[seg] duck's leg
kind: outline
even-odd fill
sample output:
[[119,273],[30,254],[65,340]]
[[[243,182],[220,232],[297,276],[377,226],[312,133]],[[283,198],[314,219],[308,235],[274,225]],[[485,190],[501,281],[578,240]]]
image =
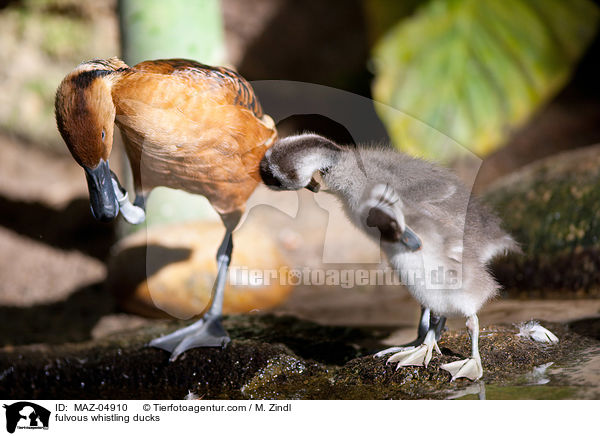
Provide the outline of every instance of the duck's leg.
[[170,360],[174,361],[180,354],[189,349],[199,347],[224,347],[231,341],[221,323],[222,311],[225,285],[233,247],[231,231],[227,230],[226,234],[217,254],[218,271],[216,280],[213,288],[210,308],[202,318],[189,326],[176,331],[168,335],[152,340],[148,345],[172,352]]
[[389,348],[376,353],[373,357],[381,357],[388,354],[394,353],[387,361],[386,363],[394,362],[398,363],[397,367],[406,366],[427,366],[432,356],[433,348],[441,355],[437,342],[441,335],[446,319],[445,317],[437,316],[431,313],[429,309],[422,307],[420,323],[418,329],[418,335],[415,340],[402,346]]
[[471,337],[472,345],[472,354],[471,358],[442,365],[441,368],[449,372],[452,376],[452,381],[458,378],[463,377],[468,378],[472,380],[476,380],[482,377],[483,371],[481,360],[478,348],[478,342],[479,328],[478,317],[474,314],[467,318],[466,325]]

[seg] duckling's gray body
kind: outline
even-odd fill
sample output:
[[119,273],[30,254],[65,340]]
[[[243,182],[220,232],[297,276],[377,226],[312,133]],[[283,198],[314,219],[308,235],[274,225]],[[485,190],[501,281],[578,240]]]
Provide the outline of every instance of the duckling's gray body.
[[359,148],[340,147],[328,140],[316,135],[307,134],[285,138],[277,142],[267,153],[261,163],[261,175],[266,184],[275,189],[299,189],[310,184],[312,175],[318,170],[329,191],[340,200],[348,216],[357,227],[379,240],[391,265],[397,270],[410,292],[419,302],[423,309],[418,339],[406,347],[394,347],[380,352],[376,356],[394,353],[388,362],[398,362],[398,366],[411,365],[427,365],[434,349],[439,350],[436,343],[446,316],[465,316],[472,337],[473,353],[472,358],[442,366],[455,377],[466,377],[477,380],[483,374],[478,349],[478,322],[476,314],[484,303],[496,294],[499,287],[487,269],[487,264],[494,256],[518,248],[513,239],[501,229],[499,219],[473,197],[470,193],[450,171],[432,164],[383,147]]
[[[442,267],[443,277],[436,276],[426,289],[416,284],[406,283],[415,298],[434,313],[445,316],[469,316],[477,312],[486,301],[495,295],[499,286],[485,268],[491,258],[515,247],[514,241],[502,230],[498,219],[476,200],[454,175],[447,170],[389,149],[373,148],[341,149],[337,162],[321,175],[329,189],[341,202],[350,219],[362,230],[366,230],[365,217],[378,197],[377,186],[390,186],[402,202],[401,210],[405,223],[421,238],[422,246],[420,250],[413,252],[403,247],[401,243],[391,243],[383,240],[381,245],[392,265],[401,272],[424,270],[424,279],[428,281],[432,279],[430,272],[436,272]],[[378,238],[380,234],[369,232]],[[456,275],[449,273],[456,270]]]

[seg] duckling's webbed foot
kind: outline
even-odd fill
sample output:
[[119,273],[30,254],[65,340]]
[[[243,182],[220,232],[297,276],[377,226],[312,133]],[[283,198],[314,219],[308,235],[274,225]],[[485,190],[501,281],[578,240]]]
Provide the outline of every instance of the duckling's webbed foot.
[[183,328],[165,336],[152,340],[149,344],[150,346],[162,349],[171,352],[170,362],[176,360],[178,356],[189,349],[201,347],[224,347],[231,341],[221,323],[221,316],[207,313],[203,318],[187,327]]
[[478,317],[475,315],[471,315],[467,320],[466,325],[471,336],[472,346],[472,354],[471,358],[466,359],[442,365],[440,368],[449,372],[450,372],[453,381],[458,378],[464,377],[472,380],[476,380],[482,377],[483,371],[480,355],[478,349],[478,338],[479,330]]
[[417,339],[402,346],[389,348],[376,353],[373,357],[381,357],[388,354],[394,353],[385,363],[398,362],[397,368],[404,366],[427,366],[432,356],[433,348],[441,355],[437,342],[440,337],[445,324],[446,318],[438,316],[432,314],[428,308],[422,307]]
[[438,354],[442,354],[435,338],[435,330],[430,329],[427,334],[422,344],[417,346],[401,347],[394,347],[387,349],[375,354],[375,357],[380,357],[387,354],[394,353],[385,363],[397,363],[397,369],[403,366],[423,366],[427,367],[432,357],[433,350],[435,349]]
[[455,379],[463,377],[472,380],[476,380],[480,378],[483,374],[483,370],[480,358],[470,358],[442,365],[440,368],[449,372],[452,377],[452,381],[456,380]]
[[170,362],[176,360],[179,355],[189,349],[200,347],[224,347],[231,341],[221,323],[222,311],[225,283],[233,246],[231,232],[227,231],[217,254],[218,266],[218,271],[212,294],[212,303],[207,313],[198,321],[186,327],[176,331],[168,335],[152,340],[148,345],[171,352]]

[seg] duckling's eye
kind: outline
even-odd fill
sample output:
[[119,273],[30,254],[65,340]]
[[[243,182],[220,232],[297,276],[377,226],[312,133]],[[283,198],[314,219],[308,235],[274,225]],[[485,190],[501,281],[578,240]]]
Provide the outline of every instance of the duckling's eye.
[[106,131],[102,130],[101,135],[102,140],[106,139],[105,138],[105,132]]

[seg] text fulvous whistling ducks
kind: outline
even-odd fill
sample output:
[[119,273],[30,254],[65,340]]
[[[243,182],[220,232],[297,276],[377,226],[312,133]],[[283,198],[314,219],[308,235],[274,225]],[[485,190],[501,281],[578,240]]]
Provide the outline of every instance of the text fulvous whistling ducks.
[[[58,88],[55,105],[58,129],[76,161],[84,168],[88,184],[92,213],[98,220],[111,221],[121,212],[126,220],[136,223],[143,221],[145,201],[150,191],[156,186],[166,186],[205,196],[220,215],[226,228],[225,238],[217,253],[218,271],[210,307],[202,319],[186,328],[152,341],[150,345],[171,351],[173,360],[187,349],[202,346],[225,346],[230,340],[220,323],[224,289],[232,248],[231,234],[243,214],[246,202],[260,180],[258,166],[265,152],[276,139],[276,130],[271,117],[265,115],[249,83],[231,69],[207,66],[190,60],[178,59],[146,61],[130,67],[117,58],[84,62],[67,75]],[[136,196],[134,205],[128,202],[127,195],[109,166],[115,124],[120,128],[132,171]]]

